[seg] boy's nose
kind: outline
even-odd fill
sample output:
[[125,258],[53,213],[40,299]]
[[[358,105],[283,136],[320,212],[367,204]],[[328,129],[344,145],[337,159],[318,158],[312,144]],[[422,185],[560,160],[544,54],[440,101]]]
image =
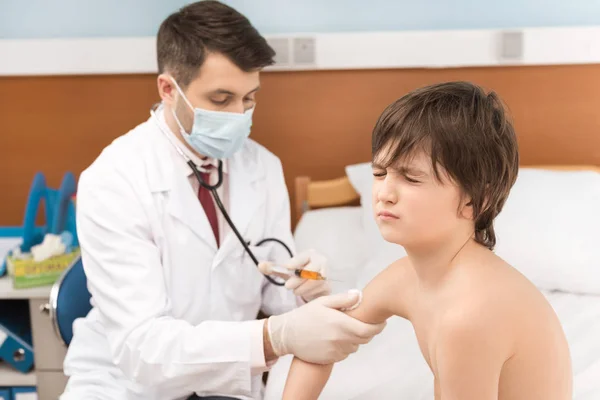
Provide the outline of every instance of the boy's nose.
[[381,184],[378,191],[378,200],[382,202],[389,203],[396,203],[398,199],[398,196],[396,192],[395,188],[391,183],[388,176]]

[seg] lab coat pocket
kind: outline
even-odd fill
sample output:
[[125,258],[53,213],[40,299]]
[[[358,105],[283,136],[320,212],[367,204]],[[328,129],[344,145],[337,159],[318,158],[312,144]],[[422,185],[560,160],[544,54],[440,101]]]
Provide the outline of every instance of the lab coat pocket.
[[[261,294],[264,277],[250,256],[244,251],[240,258],[241,262],[237,267],[237,274],[236,285],[234,285],[232,293],[237,299],[240,302],[247,304],[256,302],[257,305],[260,305]],[[269,247],[249,246],[250,250],[259,262],[268,261],[270,251]]]

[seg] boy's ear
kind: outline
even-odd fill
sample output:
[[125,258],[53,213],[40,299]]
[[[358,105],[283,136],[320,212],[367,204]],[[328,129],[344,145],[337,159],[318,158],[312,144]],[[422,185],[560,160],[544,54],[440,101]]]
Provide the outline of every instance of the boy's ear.
[[460,213],[463,218],[471,220],[473,219],[473,206],[472,208],[473,203],[472,198],[468,197],[464,199],[461,209],[461,213]]

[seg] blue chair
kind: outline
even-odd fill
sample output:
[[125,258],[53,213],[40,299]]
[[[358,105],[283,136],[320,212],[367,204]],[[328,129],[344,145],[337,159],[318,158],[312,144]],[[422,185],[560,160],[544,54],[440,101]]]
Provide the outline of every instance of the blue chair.
[[66,346],[69,346],[73,336],[73,322],[78,318],[84,317],[88,314],[92,307],[90,302],[91,296],[87,288],[87,281],[83,267],[81,256],[69,269],[65,270],[58,280],[54,284],[50,292],[49,307],[49,313],[56,333]]

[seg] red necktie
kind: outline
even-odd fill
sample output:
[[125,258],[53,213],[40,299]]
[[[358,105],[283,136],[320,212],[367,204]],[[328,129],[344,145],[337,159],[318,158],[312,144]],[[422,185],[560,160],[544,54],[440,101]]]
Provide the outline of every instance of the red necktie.
[[[218,220],[215,205],[209,190],[200,185],[198,193],[198,197],[213,231],[216,241],[218,248],[219,246],[219,235]],[[210,170],[213,166],[204,166],[202,167],[209,170],[209,171],[200,173],[204,182],[210,184]]]

